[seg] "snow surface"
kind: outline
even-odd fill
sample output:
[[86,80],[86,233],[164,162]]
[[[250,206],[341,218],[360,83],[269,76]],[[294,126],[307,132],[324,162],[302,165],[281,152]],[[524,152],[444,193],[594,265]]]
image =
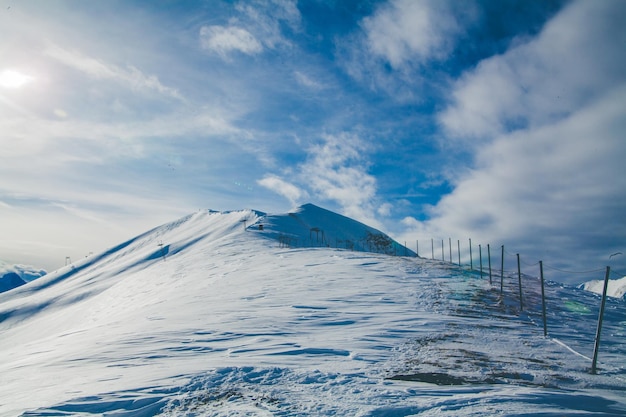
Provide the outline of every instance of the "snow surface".
[[[560,415],[588,414],[608,416],[626,415],[626,312],[624,300],[607,300],[597,376],[589,374],[599,303],[598,295],[554,283],[546,283],[549,338],[542,335],[540,286],[536,278],[523,276],[523,312],[520,307],[516,275],[505,275],[502,295],[498,276],[491,285],[487,276],[456,265],[418,258],[361,252],[332,247],[343,241],[357,242],[374,229],[308,204],[295,213],[271,216],[251,210],[221,213],[204,210],[154,229],[127,242],[0,295],[0,416],[102,415],[129,416],[301,416],[407,416]],[[313,247],[289,247],[285,235],[301,242]],[[312,228],[324,230],[325,240],[321,243]]]
[[[626,276],[620,279],[609,279],[607,287],[607,296],[619,298],[623,298],[626,293]],[[601,295],[603,293],[604,285],[604,280],[594,280],[585,283],[581,285],[581,288],[587,291],[590,291]]]

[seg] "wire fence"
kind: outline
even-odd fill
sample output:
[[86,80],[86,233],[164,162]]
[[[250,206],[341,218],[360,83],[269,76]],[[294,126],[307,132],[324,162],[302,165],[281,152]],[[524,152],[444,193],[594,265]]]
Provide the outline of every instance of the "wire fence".
[[[470,238],[469,249],[463,259],[466,264],[462,264],[461,244],[459,239],[454,246],[451,237],[446,243],[444,239],[431,239],[425,250],[429,249],[430,259],[448,262],[478,274],[482,278],[488,278],[491,285],[499,289],[501,300],[508,296],[519,304],[517,308],[518,315],[525,314],[531,316],[539,307],[544,337],[549,337],[548,312],[550,308],[560,307],[559,312],[555,319],[564,320],[564,311],[574,311],[574,316],[570,315],[569,320],[580,322],[580,317],[592,315],[586,306],[571,300],[562,299],[553,291],[551,299],[547,300],[545,270],[574,275],[596,276],[603,284],[603,289],[598,307],[596,331],[593,341],[593,356],[591,360],[590,372],[596,375],[599,350],[606,307],[608,283],[611,277],[620,278],[626,276],[626,273],[616,270],[611,270],[610,266],[586,270],[568,270],[547,264],[541,260],[534,262],[527,262],[517,253],[512,253],[505,249],[504,245],[493,249],[489,243],[485,247],[479,243],[477,258]],[[617,323],[624,323],[626,316],[623,303],[617,303],[620,314],[612,310],[613,318],[617,317]],[[422,242],[422,256],[420,252],[420,242],[416,241],[416,256],[423,258],[424,246]],[[577,327],[576,333],[583,333],[588,327],[588,322]],[[456,246],[456,260],[453,255],[453,247]],[[528,273],[529,268],[535,268],[535,273]],[[540,288],[540,299],[538,293],[537,284]],[[619,358],[623,361],[623,351]],[[526,272],[522,273],[522,264]],[[553,281],[550,286],[556,286]],[[510,268],[512,261],[514,266]]]
[[[509,260],[508,269],[510,269],[510,259],[520,258],[519,262],[526,267],[533,267],[538,266],[541,261],[537,261],[530,263],[526,261],[519,253],[512,253],[507,250],[503,244],[492,251],[491,245],[472,244],[472,239],[469,239],[469,247],[467,251],[470,255],[462,254],[460,239],[456,241],[456,245],[453,245],[452,239],[449,238],[446,245],[445,239],[431,239],[425,253],[423,241],[420,253],[420,240],[415,240],[416,248],[415,255],[419,257],[428,258],[435,260],[449,261],[460,266],[467,265],[468,261],[470,270],[478,269],[478,265],[474,261],[481,263],[487,257],[491,263],[492,254],[494,255],[493,259],[499,259],[501,262],[501,267],[503,270],[505,261]],[[596,274],[605,271],[605,267],[599,267],[594,269],[584,270],[569,270],[560,268],[544,262],[543,264],[545,269],[567,274],[576,275],[585,275]],[[620,278],[626,276],[626,272],[611,267],[611,278]],[[477,258],[475,251],[477,245],[479,252]],[[502,252],[499,257],[497,252]],[[453,255],[453,248],[456,253]],[[505,255],[508,255],[508,260]]]
[[[382,234],[369,234],[357,239],[327,237],[323,230],[312,228],[308,238],[281,234],[275,236],[282,248],[324,247],[378,253],[395,256],[418,257],[446,262],[489,280],[490,285],[499,290],[501,301],[508,297],[508,303],[502,303],[515,311],[518,316],[523,314],[543,327],[543,334],[545,338],[551,333],[548,319],[556,320],[571,319],[569,327],[576,334],[584,334],[588,336],[577,341],[579,348],[589,342],[588,338],[592,338],[594,347],[590,370],[593,374],[597,373],[597,365],[607,294],[607,284],[611,275],[620,278],[626,274],[607,267],[579,271],[560,268],[542,261],[529,262],[518,253],[511,253],[503,245],[494,248],[490,245],[474,244],[469,238],[469,249],[462,255],[460,239],[454,244],[452,239],[431,239],[420,247],[420,240],[415,241],[415,251],[409,248],[406,242],[402,245]],[[546,281],[544,270],[574,275],[595,275],[598,279],[604,278],[604,290],[597,313],[597,322],[595,338],[588,335],[590,324],[581,322],[580,318],[584,315],[587,319],[596,311],[588,311],[587,307],[571,300],[561,299],[568,297],[557,294],[558,286],[554,281]],[[557,334],[553,337],[569,337],[569,334]],[[550,287],[551,293],[547,295],[546,286]],[[623,352],[619,352],[618,357],[623,359]],[[618,320],[624,323],[626,317]],[[596,302],[591,298],[590,303]],[[589,297],[596,297],[595,293]]]

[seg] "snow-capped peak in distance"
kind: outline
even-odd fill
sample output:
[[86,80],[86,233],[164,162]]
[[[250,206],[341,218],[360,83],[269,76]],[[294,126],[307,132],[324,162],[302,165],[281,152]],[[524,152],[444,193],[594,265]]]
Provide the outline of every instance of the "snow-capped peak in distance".
[[[607,296],[618,298],[626,298],[626,276],[619,279],[609,279],[607,287]],[[604,287],[604,280],[594,280],[586,282],[580,285],[579,288],[602,295]]]
[[46,274],[45,270],[28,265],[16,264],[12,265],[5,263],[7,262],[0,261],[0,293],[5,292],[34,280]]

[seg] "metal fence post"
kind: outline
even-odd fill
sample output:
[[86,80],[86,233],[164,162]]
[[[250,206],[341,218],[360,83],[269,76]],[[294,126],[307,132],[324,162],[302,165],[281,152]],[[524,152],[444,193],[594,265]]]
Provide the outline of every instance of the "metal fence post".
[[518,279],[519,285],[519,289],[520,307],[520,311],[523,311],[522,289],[521,269],[520,268],[520,257],[519,252],[517,255],[516,253],[517,259]]
[[469,240],[469,244],[470,262],[470,271],[473,270],[473,265],[472,250],[472,246],[471,237]]
[[501,248],[501,296],[503,293],[503,279],[504,261],[504,245],[502,245]]
[[482,251],[481,244],[479,244],[479,250],[480,268],[480,276],[482,280],[483,274],[483,268],[482,255]]
[[544,331],[544,337],[547,337],[547,329],[546,310],[545,295],[544,284],[543,263],[542,261],[539,261],[540,271],[541,288],[542,300],[542,315]]
[[488,253],[488,258],[489,276],[489,280],[491,286],[492,284],[492,268],[491,263],[490,248],[490,244],[487,245]]
[[598,353],[600,342],[600,338],[606,299],[607,294],[607,290],[610,273],[610,266],[606,266],[606,271],[603,290],[600,310],[598,318],[598,323],[595,341],[594,346],[594,353],[592,363],[591,373],[596,375],[596,369]]

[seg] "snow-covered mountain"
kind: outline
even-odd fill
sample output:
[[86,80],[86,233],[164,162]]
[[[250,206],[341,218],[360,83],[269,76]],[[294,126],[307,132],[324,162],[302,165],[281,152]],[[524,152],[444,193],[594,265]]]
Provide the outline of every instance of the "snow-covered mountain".
[[[543,335],[539,281],[523,275],[523,296],[520,304],[517,275],[507,275],[493,279],[457,265],[419,258],[375,229],[310,204],[291,213],[273,216],[252,210],[225,212],[201,211],[147,232],[102,253],[87,258],[0,295],[0,416],[101,415],[136,416],[346,415],[367,416],[447,415],[452,416],[507,415],[626,414],[626,313],[624,300],[608,299],[597,375],[589,374],[599,303],[598,295],[553,283],[546,284],[548,337]],[[385,253],[360,252],[371,249]]]
[[[607,287],[607,296],[619,298],[623,298],[626,297],[626,277],[622,277],[621,279],[609,279]],[[603,294],[604,284],[604,280],[593,280],[585,283],[579,287],[585,290],[593,292],[599,294]]]
[[0,293],[10,290],[40,277],[46,274],[45,270],[33,267],[33,266],[17,264],[13,265],[10,265],[0,260]]

